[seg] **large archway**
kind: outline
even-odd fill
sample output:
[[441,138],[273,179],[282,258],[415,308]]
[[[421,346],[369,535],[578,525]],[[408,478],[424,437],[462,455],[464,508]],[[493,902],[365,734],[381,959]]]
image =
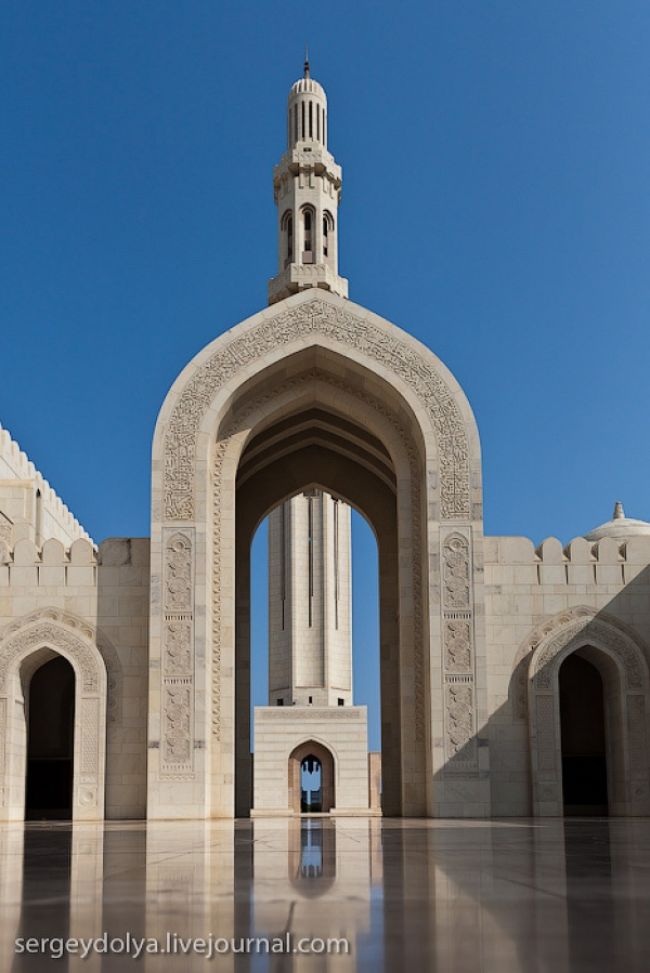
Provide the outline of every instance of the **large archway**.
[[[643,651],[631,631],[611,617],[587,607],[577,607],[544,624],[544,636],[530,640],[536,645],[531,654],[528,669],[528,706],[530,731],[533,814],[543,816],[561,816],[569,803],[565,798],[562,775],[570,770],[565,757],[583,757],[582,774],[586,773],[589,762],[597,782],[592,784],[589,800],[582,808],[594,807],[603,811],[603,795],[606,791],[605,810],[614,815],[644,815],[650,812],[650,784],[647,757],[649,746],[647,718],[650,712],[648,670]],[[602,733],[602,748],[597,740],[591,744],[591,752],[584,752],[584,739],[562,740],[562,690],[575,696],[576,687],[570,673],[580,663],[589,664],[575,678],[587,678],[584,704],[591,708],[579,714],[581,721],[588,721],[587,733]],[[561,679],[560,674],[565,660],[569,663],[569,679]],[[567,702],[576,715],[579,705],[574,699]],[[574,799],[573,780],[568,798]],[[601,778],[604,771],[606,775],[606,788]],[[602,713],[598,712],[598,691]]]
[[486,719],[480,541],[481,533],[480,458],[476,426],[464,395],[444,366],[425,348],[390,324],[334,295],[305,291],[240,325],[204,350],[175,383],[161,412],[154,441],[152,551],[152,592],[162,592],[151,604],[149,816],[231,816],[250,807],[249,701],[249,604],[248,549],[257,524],[276,504],[300,490],[319,488],[337,495],[364,513],[376,532],[380,555],[382,751],[385,814],[488,814],[487,741],[477,734]]

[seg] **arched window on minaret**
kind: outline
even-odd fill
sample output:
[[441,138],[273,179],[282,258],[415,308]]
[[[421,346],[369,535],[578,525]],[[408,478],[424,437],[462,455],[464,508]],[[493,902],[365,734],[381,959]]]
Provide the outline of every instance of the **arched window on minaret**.
[[283,242],[284,262],[284,267],[293,262],[294,254],[293,213],[288,209],[282,217],[281,226]]
[[313,257],[314,227],[314,212],[311,207],[305,207],[303,211],[303,263],[314,263]]
[[331,213],[326,210],[323,215],[322,234],[323,232],[323,256],[330,264],[334,257],[335,246],[334,227],[335,229],[334,219]]

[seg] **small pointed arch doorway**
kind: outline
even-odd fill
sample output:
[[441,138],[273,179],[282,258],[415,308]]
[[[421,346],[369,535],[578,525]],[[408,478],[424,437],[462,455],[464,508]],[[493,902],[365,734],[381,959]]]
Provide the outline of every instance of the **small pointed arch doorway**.
[[295,814],[306,813],[329,813],[335,806],[335,772],[333,755],[325,746],[311,739],[297,747],[290,754],[288,768],[289,807]]
[[559,687],[563,800],[565,815],[608,815],[607,748],[608,741],[605,720],[605,701],[603,679],[596,665],[577,650],[565,658],[559,669]]
[[25,802],[25,820],[71,819],[74,769],[75,681],[73,666],[62,656],[43,649],[24,664],[23,678],[27,731],[27,748]]

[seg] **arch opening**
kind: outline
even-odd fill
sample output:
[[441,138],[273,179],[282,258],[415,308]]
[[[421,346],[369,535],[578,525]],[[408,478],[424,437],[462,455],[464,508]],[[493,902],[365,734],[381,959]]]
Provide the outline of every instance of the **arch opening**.
[[25,820],[72,819],[74,767],[75,683],[75,674],[70,662],[58,655],[48,661],[44,661],[32,674],[28,681],[26,694],[27,750],[25,798]]
[[296,747],[289,756],[288,766],[289,808],[296,814],[327,813],[336,807],[334,758],[330,750],[318,741],[310,740]]
[[581,655],[579,650],[570,654],[562,663],[559,670],[559,688],[563,800],[565,815],[604,815],[608,813],[607,754],[604,687],[602,677],[597,667]]
[[[425,606],[414,602],[417,585],[404,580],[414,571],[421,570],[420,553],[424,548],[417,487],[420,448],[404,412],[395,420],[389,406],[391,394],[388,390],[377,412],[366,385],[363,397],[355,397],[349,382],[343,392],[324,369],[335,356],[312,348],[297,354],[291,363],[308,367],[305,394],[292,395],[288,403],[276,402],[270,373],[243,389],[222,420],[221,429],[231,435],[243,415],[247,432],[237,454],[234,477],[236,534],[235,539],[235,814],[264,813],[255,795],[258,773],[251,755],[251,669],[257,664],[251,654],[251,545],[260,525],[283,501],[317,490],[345,503],[369,523],[376,545],[378,600],[378,691],[381,726],[370,749],[375,752],[381,738],[381,753],[365,754],[366,763],[372,761],[372,773],[365,774],[363,806],[369,808],[368,785],[372,776],[371,801],[375,812],[394,815],[427,813],[424,669]],[[326,704],[344,708],[352,702],[342,692]],[[403,767],[416,776],[414,784],[404,791]],[[284,694],[269,705],[286,707],[294,702]],[[410,683],[411,700],[408,718],[402,704]],[[319,705],[315,695],[300,701],[299,705]],[[259,415],[254,407],[263,388]],[[294,383],[300,388],[302,373],[298,370]]]

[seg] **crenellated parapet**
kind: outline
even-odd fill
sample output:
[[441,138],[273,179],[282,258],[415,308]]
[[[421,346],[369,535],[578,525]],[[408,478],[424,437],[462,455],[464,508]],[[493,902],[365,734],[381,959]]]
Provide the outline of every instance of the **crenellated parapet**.
[[48,537],[57,537],[68,544],[81,538],[91,542],[90,536],[7,430],[0,426],[0,542],[11,545],[28,536],[39,542]]
[[547,538],[536,548],[530,539],[523,537],[485,537],[484,544],[485,582],[489,585],[527,584],[532,585],[623,585],[629,583],[650,565],[650,536],[636,536],[620,540],[609,536],[593,542],[579,536],[565,545],[555,537]]
[[87,538],[79,538],[68,546],[53,537],[39,547],[31,539],[23,538],[10,547],[6,542],[0,540],[0,589],[14,586],[27,587],[93,586],[97,584],[97,568],[147,567],[149,560],[149,538],[109,538],[96,547]]

